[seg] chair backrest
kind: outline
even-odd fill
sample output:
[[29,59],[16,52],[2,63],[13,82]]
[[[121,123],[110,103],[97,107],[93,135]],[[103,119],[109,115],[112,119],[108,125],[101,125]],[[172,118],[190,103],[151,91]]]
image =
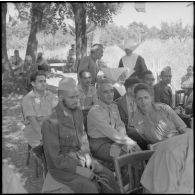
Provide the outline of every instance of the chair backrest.
[[180,104],[180,106],[184,106],[187,99],[187,94],[186,96],[185,90],[178,90],[176,91],[175,92],[175,106],[179,106]]
[[[154,151],[149,150],[145,150],[145,151],[136,152],[128,154],[127,154],[114,158],[114,163],[116,174],[117,180],[120,188],[120,192],[123,193],[134,193],[138,192],[143,189],[140,183],[141,176],[145,167],[146,163],[146,161],[148,161],[154,152]],[[127,166],[128,168],[128,174],[129,178],[128,185],[128,189],[126,189],[124,184],[123,183],[121,172],[121,168]]]

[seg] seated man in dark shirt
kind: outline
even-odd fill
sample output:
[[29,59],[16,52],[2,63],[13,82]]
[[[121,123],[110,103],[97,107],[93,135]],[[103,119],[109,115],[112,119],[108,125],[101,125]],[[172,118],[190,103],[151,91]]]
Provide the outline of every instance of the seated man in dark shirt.
[[161,71],[160,78],[161,78],[160,82],[155,85],[154,86],[154,100],[155,102],[159,102],[164,103],[170,106],[170,107],[174,106],[171,104],[173,104],[172,95],[172,91],[170,87],[171,86],[167,86],[171,83],[172,74],[171,73],[171,68],[168,66],[166,67]]

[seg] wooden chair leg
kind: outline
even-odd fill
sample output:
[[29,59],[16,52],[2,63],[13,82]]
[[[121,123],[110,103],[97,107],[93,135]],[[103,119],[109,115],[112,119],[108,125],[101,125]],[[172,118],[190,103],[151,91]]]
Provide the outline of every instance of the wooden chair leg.
[[30,153],[31,147],[28,143],[28,151],[27,155],[26,166],[30,165],[29,164],[30,158]]

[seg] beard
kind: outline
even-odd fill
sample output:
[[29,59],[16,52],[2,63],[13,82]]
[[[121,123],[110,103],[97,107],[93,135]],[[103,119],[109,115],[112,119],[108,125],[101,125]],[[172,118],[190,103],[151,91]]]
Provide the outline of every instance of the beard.
[[71,107],[67,105],[65,100],[63,98],[62,102],[65,107],[72,111],[76,110],[78,107],[79,106]]

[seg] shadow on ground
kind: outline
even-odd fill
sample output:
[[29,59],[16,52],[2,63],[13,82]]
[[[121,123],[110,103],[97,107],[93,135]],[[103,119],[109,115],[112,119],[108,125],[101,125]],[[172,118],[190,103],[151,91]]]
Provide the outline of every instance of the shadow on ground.
[[22,178],[25,182],[25,186],[24,187],[28,192],[29,193],[40,193],[41,191],[42,185],[43,183],[42,174],[41,172],[39,178],[35,178],[34,167],[34,162],[33,157],[31,157],[29,166],[26,166],[27,152],[27,144],[23,136],[23,127],[24,129],[23,121],[20,104],[23,95],[14,93],[10,94],[2,97],[2,135],[3,139],[2,146],[2,159],[8,159],[11,164],[15,165],[16,169],[17,170],[15,171],[20,173]]

